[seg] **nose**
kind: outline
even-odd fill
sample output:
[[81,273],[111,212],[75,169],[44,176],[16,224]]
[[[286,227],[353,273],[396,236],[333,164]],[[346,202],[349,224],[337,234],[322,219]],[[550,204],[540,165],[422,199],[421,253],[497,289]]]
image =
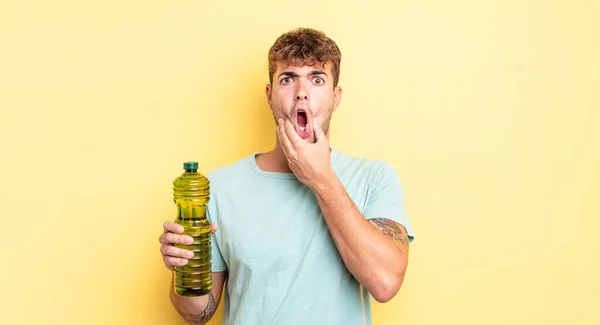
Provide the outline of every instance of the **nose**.
[[308,92],[307,88],[302,81],[300,81],[297,83],[296,94],[295,99],[297,100],[308,99]]

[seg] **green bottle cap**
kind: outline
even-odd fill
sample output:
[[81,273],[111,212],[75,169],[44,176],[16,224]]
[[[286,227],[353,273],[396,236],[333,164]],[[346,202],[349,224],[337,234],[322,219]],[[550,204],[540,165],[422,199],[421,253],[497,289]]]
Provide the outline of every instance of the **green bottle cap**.
[[183,166],[184,170],[197,170],[198,168],[198,162],[194,161],[186,161],[188,162],[184,162]]

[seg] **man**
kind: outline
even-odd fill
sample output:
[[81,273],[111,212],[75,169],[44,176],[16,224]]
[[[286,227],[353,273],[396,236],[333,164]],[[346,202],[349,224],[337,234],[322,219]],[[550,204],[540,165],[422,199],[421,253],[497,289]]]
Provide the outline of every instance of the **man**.
[[[204,324],[212,317],[219,303],[223,287],[226,282],[223,324],[321,324],[334,325],[371,324],[370,297],[385,303],[396,295],[402,284],[408,261],[409,243],[414,237],[405,211],[401,184],[392,167],[385,162],[351,157],[331,147],[328,141],[328,129],[331,117],[342,99],[342,88],[338,85],[341,55],[337,44],[321,32],[310,29],[296,29],[280,36],[269,51],[269,68],[270,82],[266,87],[266,98],[276,122],[277,142],[271,152],[257,153],[214,171],[207,176],[211,182],[211,198],[206,212],[213,224],[212,259],[212,292],[205,296],[191,298],[178,296],[171,287],[171,302],[189,324]],[[168,269],[186,264],[189,251],[173,247],[174,243],[190,244],[191,237],[180,235],[182,227],[167,221],[160,239],[163,258]]]

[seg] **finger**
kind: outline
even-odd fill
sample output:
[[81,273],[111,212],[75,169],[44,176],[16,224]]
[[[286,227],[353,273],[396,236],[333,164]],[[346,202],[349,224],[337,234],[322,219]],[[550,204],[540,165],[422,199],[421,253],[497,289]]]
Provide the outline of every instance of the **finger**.
[[170,268],[174,266],[182,266],[187,264],[189,260],[185,259],[172,257],[169,256],[165,256],[164,261],[166,266]]
[[187,259],[191,258],[194,256],[194,252],[190,250],[178,248],[170,245],[162,245],[160,251],[161,249],[161,252],[164,256],[168,256]]
[[213,234],[217,232],[218,228],[218,225],[215,223],[211,223],[211,233],[213,233]]
[[184,231],[184,230],[183,226],[180,225],[171,221],[166,221],[163,225],[164,230],[165,234],[166,232],[179,233],[183,233]]
[[160,243],[164,245],[177,244],[186,245],[190,245],[192,244],[194,240],[191,236],[174,234],[175,233],[164,233],[159,239]]
[[291,144],[293,148],[299,147],[297,146],[305,142],[304,141],[300,136],[299,136],[295,130],[291,121],[285,119],[284,123],[284,127],[285,133]]
[[320,122],[317,118],[314,118],[313,121],[313,127],[315,135],[315,143],[327,142],[327,138],[322,128],[322,126]]
[[293,148],[289,138],[288,137],[285,131],[285,123],[283,119],[279,119],[278,132],[279,136],[279,140],[285,155],[289,160],[291,153],[292,155]]

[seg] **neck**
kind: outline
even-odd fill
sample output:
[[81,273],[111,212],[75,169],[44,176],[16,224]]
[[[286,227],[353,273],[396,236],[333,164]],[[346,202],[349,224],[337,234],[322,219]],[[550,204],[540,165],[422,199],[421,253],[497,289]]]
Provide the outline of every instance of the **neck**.
[[285,155],[279,145],[279,143],[276,143],[275,147],[271,150],[260,155],[256,158],[256,162],[258,166],[261,170],[269,172],[288,173],[292,172],[290,168]]

